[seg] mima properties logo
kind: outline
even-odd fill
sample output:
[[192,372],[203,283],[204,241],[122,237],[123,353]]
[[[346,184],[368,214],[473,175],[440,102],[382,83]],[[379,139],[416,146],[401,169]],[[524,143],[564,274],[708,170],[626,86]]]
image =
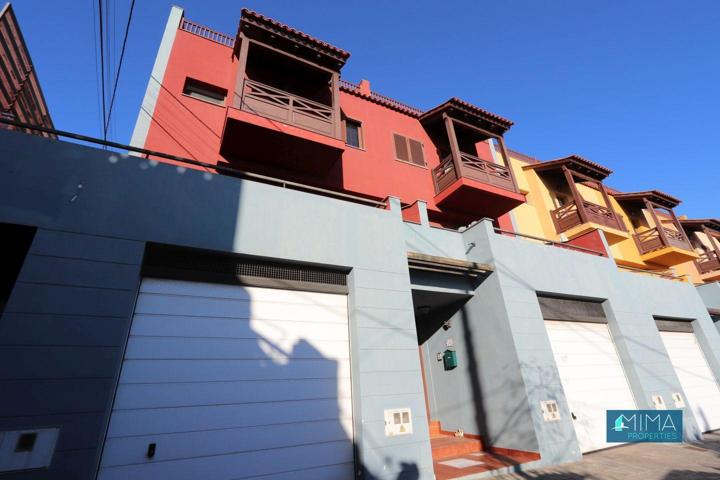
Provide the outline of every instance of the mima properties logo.
[[682,442],[683,433],[683,410],[608,410],[606,419],[607,433],[607,442]]

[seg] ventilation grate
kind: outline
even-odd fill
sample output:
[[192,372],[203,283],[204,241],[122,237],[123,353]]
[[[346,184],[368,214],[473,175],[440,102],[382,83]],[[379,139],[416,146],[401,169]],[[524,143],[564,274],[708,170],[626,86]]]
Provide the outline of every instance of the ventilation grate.
[[282,263],[203,251],[155,245],[149,245],[145,257],[143,270],[146,275],[151,274],[156,275],[162,272],[169,272],[175,276],[186,277],[193,274],[207,274],[217,277],[226,277],[236,279],[253,278],[305,283],[329,285],[343,287],[347,286],[347,272],[333,269],[300,264]]

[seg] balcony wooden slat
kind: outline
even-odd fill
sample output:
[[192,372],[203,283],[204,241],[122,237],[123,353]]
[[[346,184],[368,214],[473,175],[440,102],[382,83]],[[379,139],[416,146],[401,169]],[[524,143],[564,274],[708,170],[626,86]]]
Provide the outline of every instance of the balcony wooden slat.
[[502,165],[496,164],[464,152],[460,152],[459,171],[459,175],[451,154],[445,157],[439,166],[433,169],[433,176],[437,194],[441,192],[459,178],[465,178],[501,188],[513,192],[517,192],[512,177],[508,168]]
[[250,79],[245,79],[242,97],[241,109],[251,113],[279,120],[304,129],[330,136],[334,136],[336,117],[333,108]]
[[701,274],[703,274],[718,270],[720,270],[720,257],[714,252],[704,252],[695,262],[697,267]]
[[683,234],[674,230],[664,227],[656,227],[634,235],[635,242],[641,254],[646,254],[656,250],[668,247],[675,247],[686,250],[691,251],[692,247],[686,240]]
[[[623,223],[613,213],[609,208],[587,201],[583,200],[583,206],[587,221],[622,231],[626,231]],[[551,215],[557,232],[561,233],[583,223],[576,201],[568,204],[551,211]]]

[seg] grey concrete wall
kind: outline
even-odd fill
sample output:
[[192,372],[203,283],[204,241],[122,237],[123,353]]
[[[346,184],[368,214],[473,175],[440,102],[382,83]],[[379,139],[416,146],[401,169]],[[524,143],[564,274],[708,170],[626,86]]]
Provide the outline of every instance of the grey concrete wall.
[[[484,221],[464,233],[467,242],[475,242],[479,248],[471,251],[475,260],[493,264],[500,282],[514,342],[520,361],[544,461],[570,460],[577,455],[577,448],[573,441],[572,427],[537,299],[537,293],[557,294],[583,299],[603,300],[608,323],[638,408],[651,408],[651,395],[660,393],[668,402],[672,392],[682,390],[654,322],[653,316],[665,316],[693,320],[694,330],[716,375],[720,378],[717,362],[720,338],[713,326],[701,299],[692,285],[633,273],[619,271],[612,260],[493,233],[491,222]],[[552,423],[543,422],[540,416],[539,401],[545,398],[559,399],[563,421]],[[686,438],[698,438],[699,432],[692,415],[686,415]]]
[[92,235],[80,234],[40,228],[36,234],[0,323],[0,430],[45,426],[62,426],[51,471],[4,475],[9,478],[88,478],[95,467],[98,442],[102,435],[106,416],[111,404],[113,387],[117,376],[136,291],[144,246],[142,242]]
[[[691,320],[698,340],[716,375],[720,378],[719,356],[720,339],[697,290],[690,284],[620,271],[611,259],[565,250],[520,238],[495,234],[489,221],[483,221],[461,233],[413,225],[406,227],[406,242],[409,250],[492,264],[496,270],[478,289],[466,312],[472,330],[468,336],[476,347],[478,372],[483,393],[487,435],[503,447],[520,448],[524,435],[528,451],[537,444],[542,456],[542,463],[548,464],[578,459],[580,454],[571,419],[537,298],[537,294],[552,294],[587,300],[601,301],[632,392],[639,408],[652,408],[651,395],[660,394],[669,402],[673,392],[682,390],[654,322],[654,315]],[[455,422],[467,424],[476,407],[470,403],[459,408],[450,395],[437,396],[430,401],[432,408],[447,415],[449,426]],[[562,419],[558,422],[543,422],[539,401],[555,399],[560,406]],[[446,386],[460,392],[458,399],[469,399],[471,383],[460,386],[447,375],[433,378],[447,378]],[[686,415],[685,434],[687,439],[699,438],[700,433],[692,415]],[[484,376],[486,368],[488,372],[504,371],[509,387],[495,378]],[[700,291],[706,299],[715,292],[709,287]],[[513,425],[511,412],[518,412],[520,421]],[[529,434],[522,430],[523,425],[533,425]],[[443,343],[442,335],[433,347],[440,348]],[[512,426],[504,435],[502,426],[507,423]],[[519,395],[524,400],[514,405]]]
[[701,285],[696,287],[707,308],[711,309],[720,310],[720,282],[714,282],[709,284]]
[[[272,186],[225,177],[62,142],[2,130],[0,134],[0,221],[38,226],[40,230],[2,320],[3,336],[23,343],[23,348],[7,347],[6,358],[24,358],[26,366],[2,367],[5,381],[16,382],[13,399],[3,399],[7,406],[18,409],[28,395],[38,393],[30,409],[1,411],[2,419],[31,414],[23,426],[45,425],[52,414],[61,429],[61,442],[67,452],[49,471],[32,473],[32,478],[91,478],[91,467],[97,460],[114,387],[113,375],[119,366],[133,304],[143,244],[148,241],[352,268],[349,296],[353,359],[356,438],[360,462],[372,478],[394,479],[404,472],[417,472],[418,478],[433,478],[402,220],[399,212],[387,211]],[[383,409],[411,406],[414,418],[414,435],[384,437]],[[51,391],[47,378],[69,382],[86,382],[75,392],[61,387]],[[38,326],[28,331],[18,314],[31,313]],[[51,343],[74,343],[56,347]],[[40,325],[52,325],[51,332]],[[69,335],[82,329],[83,335]]]
[[[712,309],[720,312],[720,282],[713,282],[713,283],[702,285],[697,287],[699,293],[708,309]],[[713,314],[712,317],[715,323],[716,329],[720,330],[720,314]]]

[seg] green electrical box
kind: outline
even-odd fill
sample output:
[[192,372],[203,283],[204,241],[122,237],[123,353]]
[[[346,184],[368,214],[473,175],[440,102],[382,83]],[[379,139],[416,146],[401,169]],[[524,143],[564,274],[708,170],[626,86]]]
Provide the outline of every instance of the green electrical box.
[[443,358],[444,370],[451,370],[457,367],[458,363],[457,362],[457,355],[455,351],[449,349],[444,351]]

